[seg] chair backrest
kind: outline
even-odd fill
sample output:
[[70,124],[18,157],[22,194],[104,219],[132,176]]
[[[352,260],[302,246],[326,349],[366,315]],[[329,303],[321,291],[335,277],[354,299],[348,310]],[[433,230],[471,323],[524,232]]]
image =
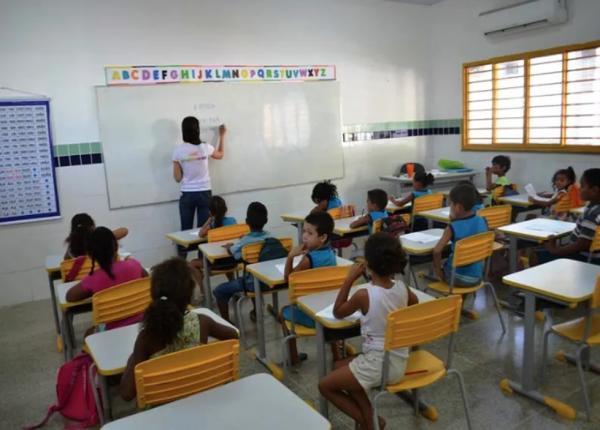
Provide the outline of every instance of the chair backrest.
[[590,307],[594,309],[600,308],[600,276],[596,279],[596,284],[594,292],[592,296]]
[[457,331],[459,326],[462,298],[456,294],[447,297],[433,300],[393,311],[387,317],[384,349],[388,351],[399,348],[425,344],[437,340]]
[[[242,247],[241,251],[242,261],[247,264],[252,264],[257,263],[260,253],[262,247],[264,243],[263,241],[253,243],[249,244]],[[293,248],[293,242],[292,238],[286,238],[277,238],[288,252]]]
[[251,228],[246,224],[237,224],[233,225],[225,226],[212,229],[209,230],[207,238],[208,242],[215,242],[220,241],[237,239],[249,233]]
[[150,281],[150,277],[145,277],[117,285],[99,292],[92,296],[92,315],[94,325],[103,324],[122,320],[129,317],[141,314],[145,311],[151,302]]
[[296,303],[297,299],[304,296],[331,290],[336,290],[340,288],[346,279],[351,266],[329,266],[295,272],[291,273],[288,279],[288,295],[290,303]]
[[413,215],[419,212],[442,208],[444,199],[443,193],[436,193],[427,195],[416,198],[413,201],[412,211]]
[[569,194],[566,194],[555,203],[553,210],[556,212],[567,212],[569,211],[575,207]]
[[238,379],[239,375],[239,341],[235,339],[215,342],[171,353],[139,363],[135,368],[135,379],[137,394],[137,402],[139,409],[168,402],[219,386]]
[[382,230],[383,220],[384,219],[377,219],[379,220],[375,220],[372,225],[372,233],[378,233]]
[[595,233],[591,243],[589,252],[590,254],[588,260],[590,262],[593,256],[594,255],[591,255],[600,251],[600,226],[596,226]]
[[[92,261],[90,257],[86,256],[84,261],[81,265],[75,277],[72,279],[73,281],[82,279],[89,274],[92,266]],[[78,258],[63,260],[60,264],[60,268],[61,278],[63,282],[65,281],[67,276],[73,267],[76,261],[79,260],[79,256]]]
[[348,205],[344,205],[337,208],[334,208],[327,211],[332,217],[334,220],[338,219],[351,217],[355,215],[355,206],[350,204]]
[[489,229],[493,230],[506,225],[511,224],[512,210],[512,205],[499,205],[497,206],[492,206],[481,209],[477,212],[478,215],[486,219]]
[[460,240],[455,243],[452,265],[454,267],[460,267],[485,260],[491,256],[493,251],[493,246],[495,235],[493,231],[487,231]]

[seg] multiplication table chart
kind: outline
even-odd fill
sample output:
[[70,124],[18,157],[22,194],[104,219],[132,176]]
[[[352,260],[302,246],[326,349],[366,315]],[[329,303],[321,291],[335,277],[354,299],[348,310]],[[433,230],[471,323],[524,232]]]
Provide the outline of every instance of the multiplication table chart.
[[53,160],[48,100],[0,100],[0,224],[56,218],[60,216]]

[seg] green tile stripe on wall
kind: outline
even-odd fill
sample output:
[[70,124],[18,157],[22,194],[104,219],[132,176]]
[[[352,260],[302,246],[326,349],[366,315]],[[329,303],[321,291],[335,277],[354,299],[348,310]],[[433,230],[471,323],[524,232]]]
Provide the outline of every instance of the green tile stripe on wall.
[[54,145],[54,156],[86,155],[97,154],[101,154],[102,152],[101,146],[100,142],[85,142],[87,143],[82,143],[64,144]]
[[346,125],[342,127],[342,132],[346,133],[361,132],[390,131],[404,129],[420,129],[437,128],[462,127],[462,119],[458,118],[458,119],[425,120],[413,121],[401,121],[385,122],[371,123]]

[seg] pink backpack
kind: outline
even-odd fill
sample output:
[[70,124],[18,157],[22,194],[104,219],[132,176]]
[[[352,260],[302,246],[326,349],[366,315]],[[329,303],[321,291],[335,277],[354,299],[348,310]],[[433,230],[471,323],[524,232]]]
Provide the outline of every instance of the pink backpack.
[[60,412],[65,418],[78,422],[64,426],[68,429],[81,429],[93,426],[98,423],[98,414],[95,403],[94,394],[95,385],[89,378],[89,369],[93,362],[92,358],[86,353],[80,353],[71,360],[63,364],[59,369],[57,373],[57,404],[50,406],[46,416],[42,422],[34,426],[24,428],[24,430],[30,430],[39,428],[44,426],[55,412]]

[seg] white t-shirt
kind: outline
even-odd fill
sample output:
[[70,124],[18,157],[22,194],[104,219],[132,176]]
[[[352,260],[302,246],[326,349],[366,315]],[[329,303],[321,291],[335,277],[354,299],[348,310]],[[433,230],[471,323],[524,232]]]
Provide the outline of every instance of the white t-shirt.
[[182,168],[183,176],[180,183],[182,192],[205,191],[211,189],[211,183],[208,165],[208,160],[215,150],[213,146],[208,144],[202,143],[198,145],[194,145],[189,143],[183,143],[174,149],[172,160],[179,162]]

